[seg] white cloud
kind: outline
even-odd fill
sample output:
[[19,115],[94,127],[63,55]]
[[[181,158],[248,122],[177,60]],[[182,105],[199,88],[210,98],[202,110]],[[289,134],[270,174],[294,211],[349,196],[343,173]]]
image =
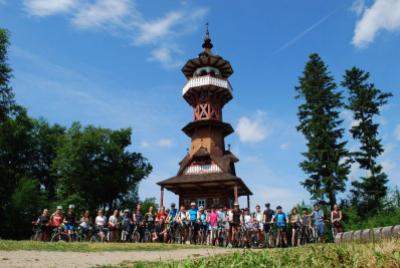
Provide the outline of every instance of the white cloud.
[[140,146],[143,148],[157,147],[166,148],[170,148],[173,146],[173,142],[171,139],[164,138],[157,140],[158,141],[152,143],[148,141],[145,140],[141,141]]
[[156,145],[160,147],[169,148],[173,146],[173,141],[171,139],[167,139],[166,138],[158,140]]
[[165,69],[171,69],[179,67],[183,62],[177,59],[183,53],[180,44],[178,40],[183,36],[191,33],[197,30],[198,22],[208,13],[208,8],[201,7],[191,8],[179,8],[154,19],[149,19],[136,8],[134,0],[23,0],[24,6],[26,11],[29,15],[42,17],[62,13],[66,13],[69,20],[76,28],[88,30],[93,29],[99,29],[104,30],[110,34],[130,40],[134,45],[141,46],[150,46],[150,50],[149,61],[160,63]]
[[29,15],[42,17],[65,12],[69,11],[76,6],[79,2],[79,0],[25,0],[23,3],[26,11]]
[[241,142],[246,143],[256,143],[261,141],[265,139],[269,136],[270,132],[266,127],[265,122],[265,112],[258,112],[254,118],[249,118],[245,116],[241,117],[238,122],[236,129],[238,135]]
[[358,15],[361,15],[365,9],[366,6],[365,1],[366,0],[357,0],[355,1],[354,1],[351,7],[351,11],[352,11]]
[[180,66],[182,63],[181,61],[175,59],[172,54],[173,52],[174,51],[170,48],[166,47],[160,47],[153,49],[149,58],[149,61],[153,61],[161,63],[165,68],[170,69],[176,68]]
[[141,141],[140,146],[143,148],[147,148],[151,145],[146,141]]
[[113,25],[124,26],[123,20],[130,12],[134,13],[135,12],[131,4],[128,0],[97,0],[96,2],[82,5],[72,19],[72,23],[78,27],[87,28],[93,28],[102,27],[108,25]]
[[400,124],[398,125],[397,126],[395,130],[395,136],[398,141],[400,141]]
[[167,14],[162,18],[152,21],[145,22],[139,25],[138,24],[139,29],[139,33],[134,42],[139,45],[144,44],[152,43],[172,33],[172,27],[181,22],[184,17],[182,12],[178,12],[174,11]]
[[283,150],[287,150],[289,148],[290,144],[290,142],[284,142],[286,143],[282,143],[280,146],[280,149]]
[[400,30],[400,0],[375,0],[371,7],[365,8],[362,13],[361,17],[356,24],[354,35],[352,41],[353,45],[357,47],[364,47],[373,42],[377,34],[378,33],[383,30],[390,31]]
[[396,168],[396,164],[392,160],[388,159],[381,161],[382,168],[383,166],[383,170],[385,173],[389,173]]

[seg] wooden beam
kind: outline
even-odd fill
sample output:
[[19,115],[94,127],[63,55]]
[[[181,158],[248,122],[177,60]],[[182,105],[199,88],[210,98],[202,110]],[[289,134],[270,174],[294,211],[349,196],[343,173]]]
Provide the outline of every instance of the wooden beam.
[[164,187],[161,187],[160,192],[160,210],[164,205]]

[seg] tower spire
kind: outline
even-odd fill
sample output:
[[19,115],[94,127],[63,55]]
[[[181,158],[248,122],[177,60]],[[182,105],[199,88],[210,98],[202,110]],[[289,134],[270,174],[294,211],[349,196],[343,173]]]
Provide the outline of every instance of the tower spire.
[[206,26],[206,30],[204,38],[204,41],[202,45],[203,48],[205,53],[211,54],[211,50],[213,46],[213,44],[212,44],[209,32],[209,24],[207,21]]

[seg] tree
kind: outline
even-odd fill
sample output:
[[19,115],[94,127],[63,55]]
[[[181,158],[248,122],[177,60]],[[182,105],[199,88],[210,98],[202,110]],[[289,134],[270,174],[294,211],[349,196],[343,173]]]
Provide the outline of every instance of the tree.
[[352,137],[360,143],[359,150],[352,153],[353,157],[360,167],[368,172],[368,175],[361,177],[361,181],[356,181],[352,182],[353,188],[351,191],[353,204],[357,206],[358,214],[362,217],[374,214],[383,207],[383,202],[387,192],[387,175],[382,171],[382,166],[377,163],[377,158],[385,151],[378,136],[379,132],[379,125],[375,120],[380,113],[381,107],[387,103],[392,94],[383,92],[374,86],[374,84],[368,82],[370,74],[355,67],[345,72],[344,79],[341,84],[348,89],[349,96],[349,100],[346,106],[353,114],[353,118],[357,123],[350,130]]
[[7,52],[9,44],[9,34],[7,30],[0,28],[0,122],[3,122],[6,118],[13,110],[15,105],[14,94],[11,87],[9,83],[12,76],[12,70],[9,66],[7,62]]
[[57,150],[63,141],[65,133],[65,128],[57,124],[53,125],[49,125],[49,123],[43,119],[39,119],[37,120],[33,120],[34,150],[35,155],[33,165],[33,177],[38,178],[41,186],[45,193],[49,201],[54,201],[56,195],[55,191],[56,181],[57,177],[51,172],[51,168],[54,160],[56,158]]
[[345,184],[350,167],[350,162],[345,146],[347,142],[342,141],[343,137],[344,129],[340,127],[342,121],[339,116],[343,105],[342,98],[342,94],[336,90],[337,87],[325,64],[318,54],[311,54],[302,75],[299,79],[299,85],[295,88],[298,94],[295,98],[305,100],[299,107],[297,114],[300,122],[296,129],[304,135],[307,142],[307,152],[302,153],[305,158],[299,165],[308,176],[301,184],[310,192],[313,199],[322,203],[332,206],[336,203],[336,193],[345,191]]
[[147,161],[141,154],[127,151],[127,147],[131,144],[131,129],[123,129],[115,131],[107,129],[90,126],[83,129],[79,123],[74,123],[67,132],[64,141],[57,152],[57,156],[53,164],[53,172],[58,177],[56,189],[59,202],[65,204],[72,203],[86,209],[94,210],[98,208],[115,208],[119,203],[124,203],[126,198],[131,198],[138,199],[128,193],[134,193],[138,183],[150,173],[152,169],[151,165]]

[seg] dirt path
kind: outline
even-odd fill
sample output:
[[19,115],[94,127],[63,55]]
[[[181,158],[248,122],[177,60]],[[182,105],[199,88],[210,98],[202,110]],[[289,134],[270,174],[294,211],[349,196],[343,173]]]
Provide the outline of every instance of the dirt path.
[[114,264],[113,265],[119,264],[124,261],[148,261],[171,260],[181,260],[191,256],[197,257],[217,254],[222,253],[231,252],[232,250],[221,248],[201,248],[197,249],[183,249],[164,251],[153,251],[101,252],[82,253],[80,252],[59,252],[37,251],[0,251],[0,267],[3,268],[21,267],[26,268],[30,267],[34,268],[51,267],[61,267],[65,268],[76,267],[92,267],[98,265]]

